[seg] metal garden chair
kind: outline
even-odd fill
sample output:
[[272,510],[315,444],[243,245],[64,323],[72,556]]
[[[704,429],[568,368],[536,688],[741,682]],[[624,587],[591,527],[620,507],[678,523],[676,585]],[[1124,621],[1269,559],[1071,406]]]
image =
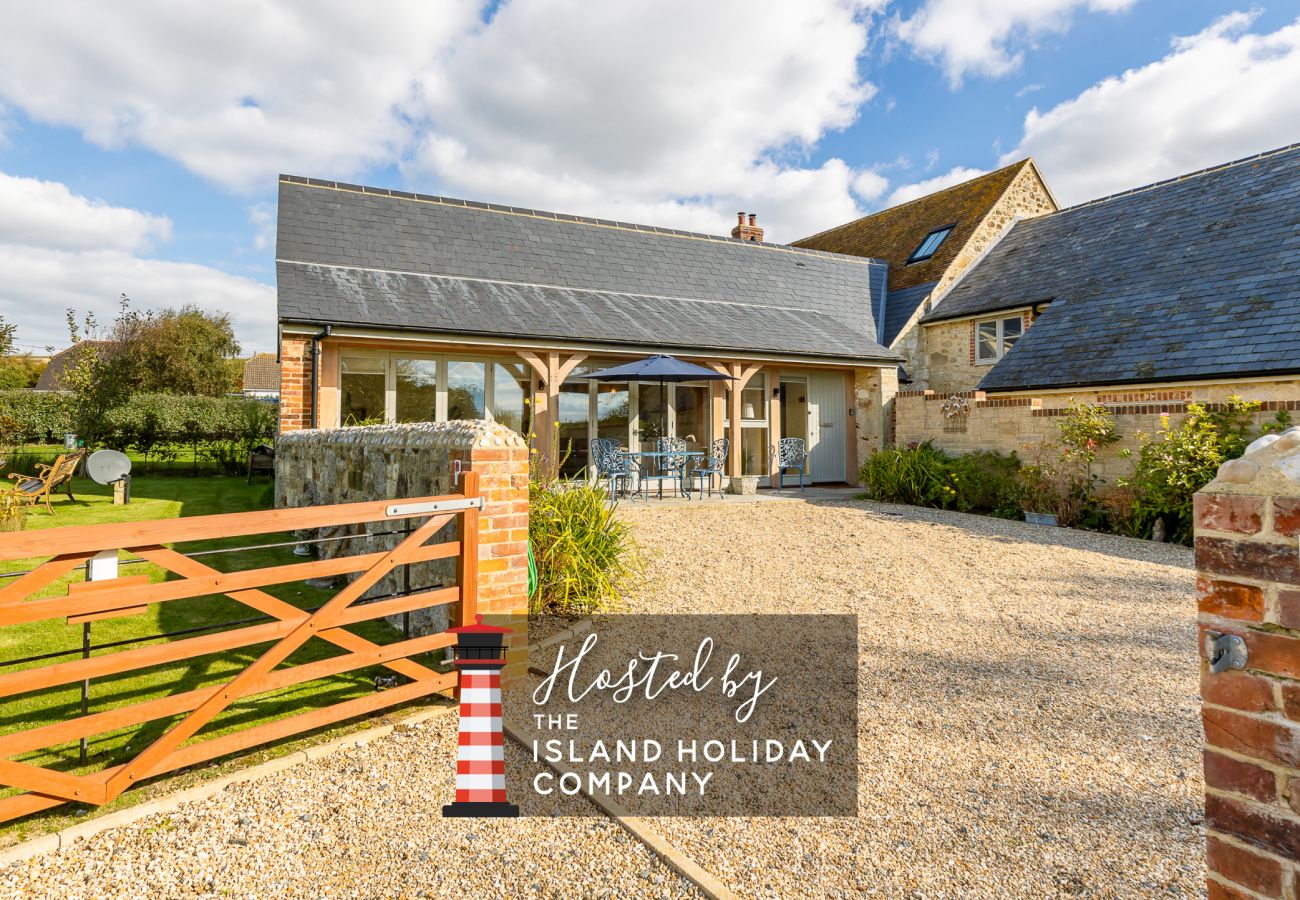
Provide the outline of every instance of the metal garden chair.
[[619,444],[612,439],[598,438],[591,442],[592,461],[596,468],[598,481],[602,477],[608,480],[611,499],[616,499],[620,480],[624,483],[624,491],[630,493],[635,463],[630,457],[623,453]]
[[780,439],[776,448],[776,457],[778,473],[778,484],[783,487],[783,480],[786,469],[797,469],[800,490],[804,491],[804,469],[807,456],[805,439],[794,437]]
[[658,485],[658,498],[663,499],[663,482],[668,481],[676,483],[680,495],[690,498],[686,485],[686,467],[689,458],[686,454],[687,446],[685,439],[674,437],[659,437],[656,442],[656,465],[654,474],[642,474],[641,478],[648,498],[648,482],[655,481]]
[[729,447],[729,438],[717,438],[712,442],[709,453],[690,474],[691,477],[700,479],[700,492],[704,493],[707,489],[708,496],[712,496],[714,475],[718,477],[719,496],[725,496],[722,490],[722,481],[725,471]]

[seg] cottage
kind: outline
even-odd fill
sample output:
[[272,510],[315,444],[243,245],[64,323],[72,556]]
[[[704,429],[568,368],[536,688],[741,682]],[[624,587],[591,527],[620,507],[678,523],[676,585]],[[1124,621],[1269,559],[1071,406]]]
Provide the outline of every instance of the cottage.
[[[730,439],[728,472],[776,478],[772,447],[781,436],[802,437],[809,448],[809,474],[814,482],[853,481],[859,456],[883,445],[887,411],[882,399],[895,391],[899,356],[880,344],[874,312],[883,296],[888,266],[880,260],[766,243],[756,217],[742,214],[731,238],[289,176],[280,180],[277,262],[282,430],[369,422],[491,418],[536,438],[537,446],[574,474],[587,465],[589,441],[602,436],[634,448],[654,441],[660,424],[699,450],[718,437]],[[582,374],[663,351],[731,375],[730,381],[669,385],[661,411],[659,385],[591,383]]]
[[[1233,394],[1262,404],[1254,425],[1300,410],[1300,250],[1295,219],[1300,188],[1300,144],[1110,196],[1016,224],[920,318],[921,345],[962,344],[970,349],[955,378],[919,385],[895,399],[897,441],[933,439],[948,449],[1015,449],[1053,436],[1055,419],[1072,399],[1104,405],[1115,416],[1123,448],[1136,448],[1138,434],[1155,432],[1162,415],[1181,415],[1192,401],[1222,411]],[[953,392],[967,392],[970,414],[955,417],[941,408]],[[1102,466],[1103,475],[1124,475],[1128,466],[1112,452]]]

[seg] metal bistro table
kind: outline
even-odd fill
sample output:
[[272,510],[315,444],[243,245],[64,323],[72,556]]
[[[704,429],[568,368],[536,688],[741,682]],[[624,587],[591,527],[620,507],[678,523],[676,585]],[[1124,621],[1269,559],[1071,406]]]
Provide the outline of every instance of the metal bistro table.
[[[660,459],[666,457],[686,457],[684,475],[679,484],[682,492],[686,499],[690,499],[691,494],[687,485],[687,479],[692,464],[695,460],[704,458],[707,454],[703,451],[642,451],[620,450],[622,456],[638,460],[638,491],[632,491],[632,496],[639,492],[645,500],[649,499],[647,479],[641,477],[641,469],[640,460],[649,460],[658,468]],[[660,495],[662,498],[662,481],[660,481]],[[661,476],[663,472],[657,472],[655,477]]]

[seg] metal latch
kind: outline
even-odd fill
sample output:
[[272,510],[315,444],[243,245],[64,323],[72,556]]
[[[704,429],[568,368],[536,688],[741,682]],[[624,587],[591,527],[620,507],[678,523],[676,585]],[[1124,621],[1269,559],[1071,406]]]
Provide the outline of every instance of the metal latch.
[[462,511],[468,509],[484,509],[484,500],[481,496],[471,498],[390,505],[384,510],[387,517],[405,517]]
[[1241,637],[1233,634],[1223,634],[1215,632],[1207,632],[1205,638],[1205,651],[1210,663],[1210,672],[1216,674],[1231,669],[1244,670],[1248,655],[1246,643]]

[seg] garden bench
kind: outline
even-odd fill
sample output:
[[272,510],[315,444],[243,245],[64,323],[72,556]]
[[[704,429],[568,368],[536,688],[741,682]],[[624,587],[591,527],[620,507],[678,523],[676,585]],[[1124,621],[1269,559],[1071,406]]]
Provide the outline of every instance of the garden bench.
[[37,464],[38,475],[27,475],[20,473],[12,473],[8,476],[16,482],[12,491],[27,498],[34,504],[43,500],[49,512],[54,513],[50,501],[50,494],[57,487],[64,486],[69,500],[75,501],[72,491],[72,479],[85,454],[84,449],[73,453],[61,454],[52,465]]
[[264,444],[252,449],[248,455],[247,477],[246,482],[251,484],[254,473],[258,472],[269,473],[274,478],[275,464],[274,447]]

